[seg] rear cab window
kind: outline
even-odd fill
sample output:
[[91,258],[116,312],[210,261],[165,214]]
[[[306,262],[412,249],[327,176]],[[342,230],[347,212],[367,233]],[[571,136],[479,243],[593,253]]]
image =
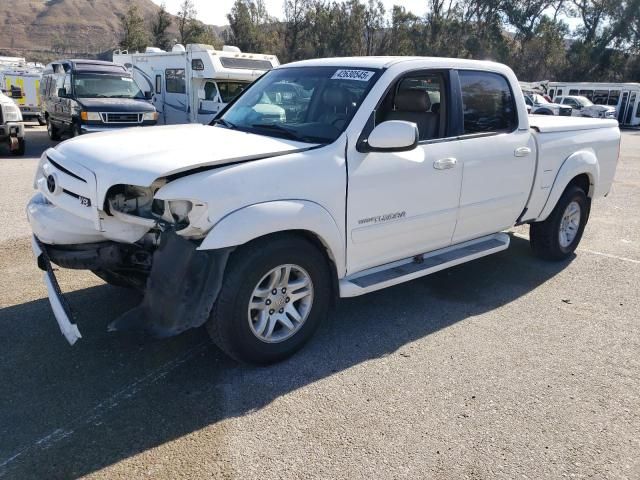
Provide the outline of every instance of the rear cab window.
[[518,125],[517,109],[514,95],[506,78],[497,73],[480,71],[466,71],[462,70],[458,72],[462,97],[463,111],[464,135],[483,133],[508,133],[517,129]]

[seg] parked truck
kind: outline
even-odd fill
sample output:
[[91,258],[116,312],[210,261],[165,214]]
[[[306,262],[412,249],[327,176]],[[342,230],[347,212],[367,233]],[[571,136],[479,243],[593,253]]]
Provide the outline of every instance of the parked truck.
[[0,90],[0,143],[5,143],[12,155],[20,156],[24,155],[26,146],[25,135],[23,120],[20,110],[13,100],[7,96]]
[[20,66],[4,67],[0,66],[0,88],[13,93],[12,97],[19,107],[24,121],[37,121],[41,125],[45,125],[41,110],[40,85],[42,77],[42,68],[38,66],[24,64]]
[[159,124],[203,123],[208,124],[222,108],[252,82],[267,71],[279,65],[277,56],[271,55],[241,52],[237,47],[225,46],[219,51],[209,45],[191,44],[185,46],[177,43],[170,53],[150,46],[144,53],[113,52],[113,61],[126,67],[145,91],[150,92],[153,103],[160,115]]
[[574,255],[588,220],[592,199],[609,194],[619,154],[620,134],[616,121],[554,116],[529,116],[514,72],[499,63],[441,58],[361,57],[309,60],[272,69],[245,90],[220,113],[211,125],[165,126],[73,139],[43,153],[35,177],[36,192],[27,207],[36,258],[45,278],[53,311],[63,334],[72,345],[81,336],[56,283],[53,266],[91,270],[110,283],[138,288],[145,294],[141,304],[113,321],[109,330],[143,329],[164,338],[205,324],[214,341],[233,358],[254,363],[270,363],[293,355],[312,335],[327,314],[333,298],[363,295],[507,249],[511,240],[505,229],[529,223],[532,251],[542,258],[559,261]]

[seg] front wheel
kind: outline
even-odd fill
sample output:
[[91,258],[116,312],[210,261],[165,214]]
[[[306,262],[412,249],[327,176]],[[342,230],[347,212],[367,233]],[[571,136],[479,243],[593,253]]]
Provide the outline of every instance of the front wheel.
[[80,136],[82,133],[80,124],[76,122],[75,121],[72,125],[71,132],[71,136],[72,138]]
[[545,221],[530,224],[530,242],[532,249],[537,256],[549,260],[563,260],[569,257],[576,249],[580,241],[589,216],[590,204],[585,192],[575,185],[571,185],[564,192],[553,211]]
[[239,361],[256,364],[266,364],[273,363],[291,356],[307,342],[327,315],[331,297],[330,271],[326,260],[315,245],[306,240],[292,236],[283,236],[243,247],[236,251],[227,265],[223,286],[207,323],[207,329],[214,342],[228,355]]
[[59,132],[57,127],[53,124],[50,118],[46,118],[47,129],[48,135],[51,140],[56,141],[60,140],[61,136]]
[[37,119],[38,124],[41,126],[47,125],[45,124],[47,123],[46,121],[42,116],[38,116]]
[[15,156],[23,156],[25,153],[26,147],[26,143],[24,138],[18,138],[18,148],[14,150],[11,151],[11,154]]

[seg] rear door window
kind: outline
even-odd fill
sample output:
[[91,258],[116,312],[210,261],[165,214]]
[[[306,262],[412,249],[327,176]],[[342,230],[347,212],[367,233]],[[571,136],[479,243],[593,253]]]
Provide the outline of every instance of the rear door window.
[[460,84],[462,95],[464,123],[464,134],[487,133],[501,133],[514,131],[517,127],[517,110],[513,93],[507,80],[502,75],[490,72],[470,71],[459,71]]

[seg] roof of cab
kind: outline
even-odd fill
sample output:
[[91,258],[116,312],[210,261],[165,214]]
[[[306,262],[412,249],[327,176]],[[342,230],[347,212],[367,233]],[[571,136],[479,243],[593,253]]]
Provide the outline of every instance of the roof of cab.
[[280,67],[311,67],[328,66],[362,68],[388,68],[395,64],[404,63],[415,63],[424,66],[432,66],[435,68],[455,68],[499,70],[509,70],[507,66],[496,62],[464,59],[439,57],[384,56],[363,56],[361,57],[340,57],[306,60],[289,63]]

